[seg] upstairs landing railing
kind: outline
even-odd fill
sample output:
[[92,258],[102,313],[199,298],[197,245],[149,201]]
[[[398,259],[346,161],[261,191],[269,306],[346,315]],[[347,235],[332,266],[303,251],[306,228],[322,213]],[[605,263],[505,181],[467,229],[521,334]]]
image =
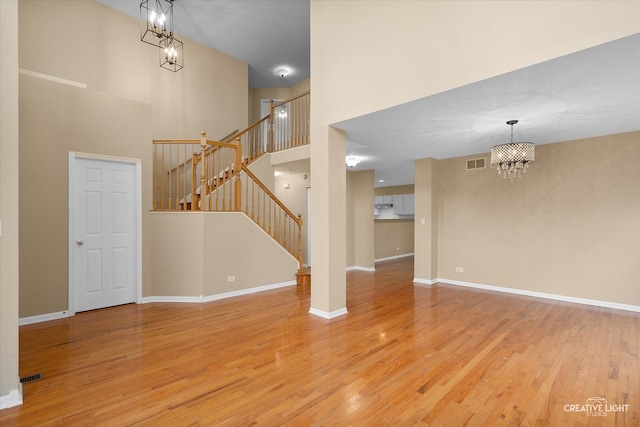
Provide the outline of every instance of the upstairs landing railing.
[[236,136],[234,143],[207,140],[205,131],[199,140],[154,140],[153,175],[153,211],[208,211],[243,212],[266,232],[302,264],[302,254],[301,239],[302,219],[295,216],[246,166],[248,156],[243,156],[240,136]]
[[236,134],[234,138],[239,138],[245,158],[245,164],[249,164],[267,152],[276,152],[309,144],[310,92],[306,91],[294,97],[278,102],[270,101],[270,113],[244,130]]
[[207,140],[204,131],[200,139],[184,140],[153,140],[153,211],[242,211],[250,217],[273,238],[301,262],[301,221],[246,167],[268,152],[275,152],[309,144],[310,92],[308,91],[278,103],[271,101],[269,114],[243,131],[234,131],[221,141]]

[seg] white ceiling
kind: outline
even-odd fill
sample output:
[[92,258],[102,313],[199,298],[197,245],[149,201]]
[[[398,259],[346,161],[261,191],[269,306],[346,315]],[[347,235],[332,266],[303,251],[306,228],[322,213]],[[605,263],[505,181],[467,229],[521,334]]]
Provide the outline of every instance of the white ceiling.
[[[384,110],[335,124],[346,131],[347,155],[358,157],[361,161],[353,170],[375,169],[376,186],[389,186],[413,183],[413,162],[417,159],[431,157],[439,159],[489,152],[493,145],[508,142],[511,132],[505,121],[513,119],[520,120],[514,128],[514,140],[542,144],[640,130],[640,33],[632,36],[539,64]],[[249,63],[249,86],[253,88],[266,87],[290,87],[310,76],[309,29],[309,0],[174,0],[174,15],[176,30],[179,34]],[[139,0],[96,0],[133,16],[139,17]],[[309,172],[303,164],[279,167],[281,173]],[[276,71],[282,65],[293,70],[284,80],[277,76]]]
[[640,33],[622,39],[462,87],[336,124],[335,126],[346,131],[347,155],[359,158],[361,162],[353,170],[375,169],[376,186],[387,186],[413,183],[413,160],[431,157],[439,159],[489,152],[493,145],[509,142],[510,128],[505,121],[516,118],[520,122],[514,126],[514,141],[531,141],[537,145],[640,130]]

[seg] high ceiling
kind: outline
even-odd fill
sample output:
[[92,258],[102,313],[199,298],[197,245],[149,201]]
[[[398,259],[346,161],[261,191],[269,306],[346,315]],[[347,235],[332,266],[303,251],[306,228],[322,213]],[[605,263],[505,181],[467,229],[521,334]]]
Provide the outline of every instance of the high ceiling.
[[[310,47],[309,0],[174,0],[174,24],[176,33],[187,38],[248,63],[249,69],[249,88],[290,87],[310,77]],[[101,3],[136,17],[140,16],[140,0],[95,0]],[[275,71],[283,66],[291,72],[283,79]]]
[[[389,186],[413,183],[413,162],[417,159],[431,157],[439,159],[489,152],[493,145],[508,142],[511,132],[505,121],[513,119],[520,120],[514,128],[514,140],[535,142],[535,145],[640,130],[640,33],[619,40],[415,101],[335,124],[346,131],[347,155],[358,157],[361,161],[353,170],[375,169],[376,186]],[[309,0],[174,0],[176,31],[186,37],[249,63],[249,86],[253,88],[272,87],[290,87],[310,76]],[[102,3],[134,16],[139,17],[139,0],[97,0]],[[309,172],[298,163],[281,167],[280,173]],[[292,71],[284,80],[275,71],[284,65]]]

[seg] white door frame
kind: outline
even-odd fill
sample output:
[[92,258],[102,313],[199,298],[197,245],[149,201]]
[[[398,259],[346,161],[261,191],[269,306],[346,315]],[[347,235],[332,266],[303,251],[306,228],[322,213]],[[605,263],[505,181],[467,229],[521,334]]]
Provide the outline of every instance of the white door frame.
[[68,292],[68,316],[76,315],[73,300],[75,286],[73,282],[74,274],[74,258],[75,250],[74,221],[75,192],[73,190],[75,181],[76,159],[82,159],[108,161],[119,163],[130,164],[135,165],[134,195],[135,229],[134,242],[136,247],[134,253],[135,258],[134,261],[136,272],[136,304],[142,303],[142,226],[141,165],[140,159],[111,156],[78,152],[69,152],[69,173],[68,192],[69,196],[68,219],[68,248],[69,264],[68,279],[69,283]]
[[310,223],[311,215],[311,187],[306,187],[306,205],[307,209],[306,226],[307,234],[306,257],[306,262],[307,266],[311,266],[311,227]]

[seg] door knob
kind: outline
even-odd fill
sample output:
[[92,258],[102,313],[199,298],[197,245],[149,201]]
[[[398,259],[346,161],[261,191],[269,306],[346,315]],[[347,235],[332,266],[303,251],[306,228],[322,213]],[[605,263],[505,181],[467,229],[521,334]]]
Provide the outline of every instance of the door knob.
[[76,242],[78,246],[81,246],[85,243],[81,240],[77,240],[77,242]]

